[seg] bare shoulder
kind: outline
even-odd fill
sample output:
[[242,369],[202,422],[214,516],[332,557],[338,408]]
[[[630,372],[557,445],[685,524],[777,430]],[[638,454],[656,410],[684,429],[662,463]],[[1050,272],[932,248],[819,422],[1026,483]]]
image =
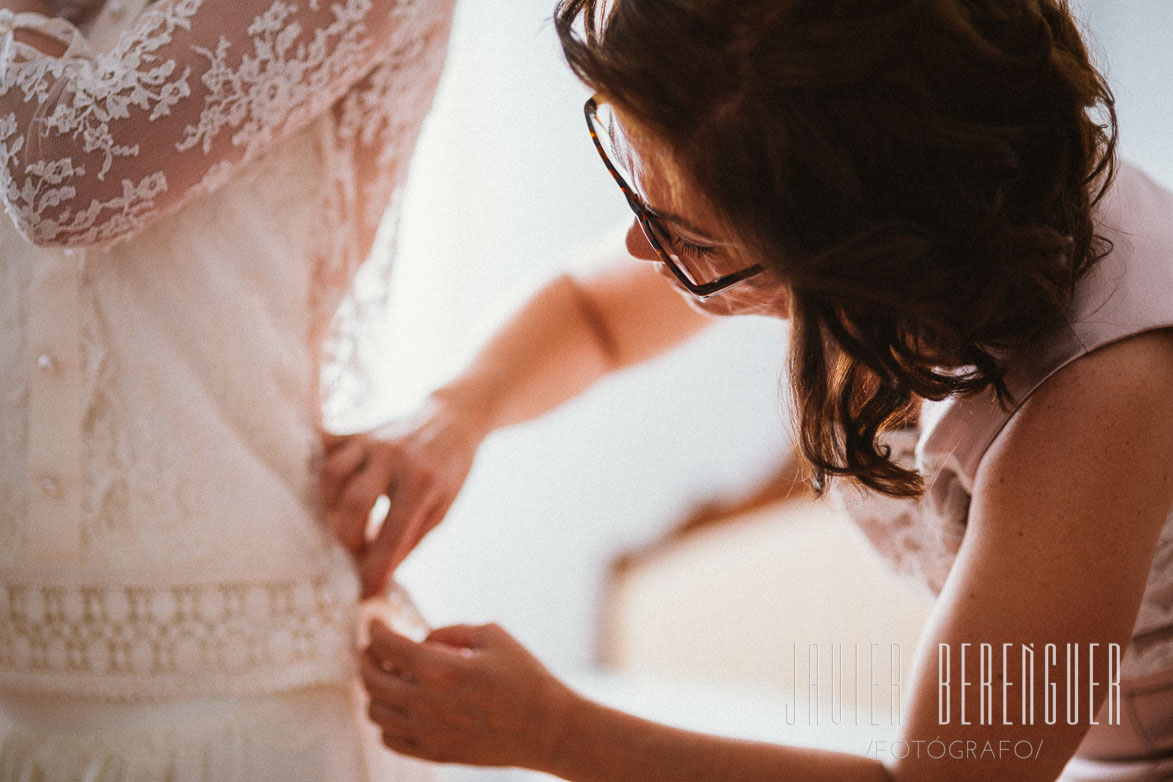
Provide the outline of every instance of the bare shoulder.
[[1023,405],[987,454],[975,480],[975,500],[1002,512],[979,514],[988,524],[1002,525],[1008,510],[1018,509],[1046,517],[1046,509],[1065,509],[1064,524],[1081,515],[1107,516],[1158,529],[1173,501],[1173,328],[1143,333],[1097,349],[1066,366],[1044,383]]
[[1012,419],[998,445],[1026,435],[1038,440],[1049,429],[1058,437],[1069,429],[1087,430],[1101,424],[1119,425],[1131,420],[1149,429],[1159,428],[1162,422],[1173,422],[1173,328],[1142,333],[1102,347],[1070,363],[1045,382],[1027,401]]
[[[1094,351],[1062,368],[1028,398],[987,453],[977,473],[963,543],[936,605],[922,649],[1006,641],[1039,648],[1074,644],[1101,650],[1127,646],[1147,585],[1157,544],[1173,501],[1173,332],[1144,333]],[[1054,773],[1020,765],[996,778],[1055,778],[1061,765],[1073,754],[1088,725],[1041,726],[1031,723],[1016,728],[1015,738],[1045,739]],[[934,697],[932,675],[940,676],[931,659],[918,661],[929,673],[929,684],[919,678],[909,709],[909,732],[939,730],[939,696]],[[990,728],[987,738],[998,739],[1006,735]]]
[[1046,382],[1040,390],[1044,397],[1063,396],[1063,388],[1074,389],[1082,393],[1098,386],[1104,388],[1106,393],[1131,390],[1142,392],[1146,390],[1166,399],[1171,399],[1168,386],[1161,387],[1151,381],[1173,379],[1173,328],[1144,332],[1110,344],[1093,351],[1071,363],[1057,374],[1064,381],[1059,383]]

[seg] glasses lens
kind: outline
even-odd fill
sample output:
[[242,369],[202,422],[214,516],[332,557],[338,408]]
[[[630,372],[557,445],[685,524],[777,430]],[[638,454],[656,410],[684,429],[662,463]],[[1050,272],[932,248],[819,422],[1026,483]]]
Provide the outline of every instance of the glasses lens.
[[727,248],[693,236],[689,232],[678,229],[671,221],[660,218],[650,212],[648,200],[641,187],[643,171],[609,104],[604,104],[597,107],[594,119],[594,127],[605,156],[610,164],[621,176],[635,201],[634,206],[640,217],[641,226],[653,245],[658,245],[669,264],[673,266],[694,285],[703,286],[741,270],[741,266],[731,258]]
[[[626,186],[635,189],[638,185],[631,166],[632,152],[609,104],[604,104],[595,108],[594,127],[603,151],[608,161],[625,181]],[[642,200],[643,196],[636,191],[637,197]]]
[[649,216],[648,224],[654,237],[688,279],[696,285],[706,285],[732,273],[739,271],[740,267],[728,257],[728,253],[725,248],[694,240],[687,236],[673,230],[670,223],[662,222],[653,216]]

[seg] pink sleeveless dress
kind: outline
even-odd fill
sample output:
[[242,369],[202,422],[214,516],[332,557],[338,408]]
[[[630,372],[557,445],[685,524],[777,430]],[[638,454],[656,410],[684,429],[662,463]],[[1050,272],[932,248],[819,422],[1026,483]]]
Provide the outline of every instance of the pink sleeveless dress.
[[[1150,330],[1173,327],[1173,195],[1131,166],[1122,165],[1111,190],[1099,207],[1099,233],[1112,241],[1114,249],[1083,278],[1077,291],[1067,328],[1013,359],[1007,383],[1019,405],[1061,368],[1100,347]],[[983,458],[1015,411],[1004,411],[987,395],[923,403],[920,431],[895,432],[890,441],[894,455],[915,464],[931,485],[923,498],[915,502],[847,491],[839,492],[851,517],[895,568],[939,594],[961,544],[976,474]],[[1161,534],[1134,629],[1122,659],[1123,725],[1094,727],[1064,773],[1062,780],[1173,780],[1173,513],[1169,514]]]

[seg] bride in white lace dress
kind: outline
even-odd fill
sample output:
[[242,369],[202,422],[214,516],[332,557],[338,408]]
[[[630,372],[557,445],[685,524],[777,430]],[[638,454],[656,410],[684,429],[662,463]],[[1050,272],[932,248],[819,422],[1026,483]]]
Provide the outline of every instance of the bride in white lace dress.
[[0,780],[333,780],[406,779],[422,770],[371,746],[353,685],[353,630],[359,588],[352,561],[322,523],[316,485],[324,366],[330,362],[337,314],[358,306],[347,292],[399,187],[441,69],[453,7],[447,0],[136,0],[4,0],[0,9],[0,191],[10,219],[0,225],[0,727]]

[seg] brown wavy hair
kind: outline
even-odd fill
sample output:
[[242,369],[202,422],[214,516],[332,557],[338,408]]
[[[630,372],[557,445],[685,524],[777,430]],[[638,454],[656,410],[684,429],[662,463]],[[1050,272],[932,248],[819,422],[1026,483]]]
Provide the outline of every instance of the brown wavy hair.
[[880,435],[914,417],[920,400],[988,391],[1006,406],[1013,402],[1004,382],[1006,357],[1062,324],[1077,279],[1111,248],[1095,231],[1093,209],[1113,177],[1116,132],[1113,96],[1092,63],[1068,4],[1059,0],[738,0],[560,0],[554,18],[565,56],[574,72],[670,147],[684,177],[706,196],[751,260],[764,263],[790,288],[792,299],[790,374],[800,448],[818,492],[831,476],[845,476],[892,496],[915,496],[924,490],[920,475],[894,463]]

